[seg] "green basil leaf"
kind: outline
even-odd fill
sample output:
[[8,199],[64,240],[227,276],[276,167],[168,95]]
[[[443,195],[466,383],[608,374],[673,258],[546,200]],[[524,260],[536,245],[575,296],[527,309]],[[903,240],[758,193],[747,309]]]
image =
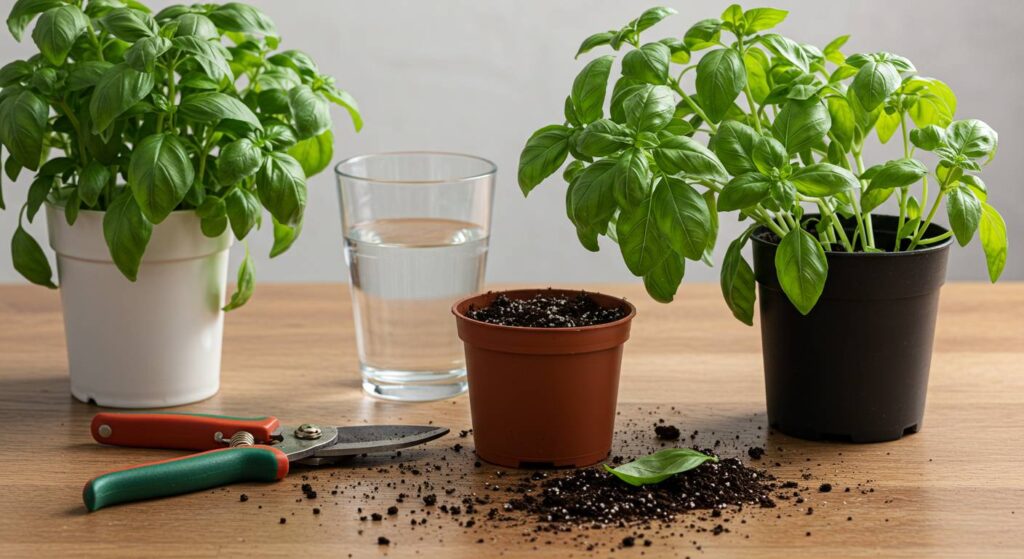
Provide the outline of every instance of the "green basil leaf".
[[697,51],[717,45],[723,23],[721,19],[711,18],[710,19],[700,20],[688,29],[684,36],[684,45],[691,51]]
[[855,93],[866,110],[870,111],[881,105],[900,85],[901,79],[899,72],[891,62],[870,60],[860,67],[850,87]]
[[743,17],[743,11],[741,6],[737,4],[732,4],[723,11],[721,18],[725,27],[738,35],[744,35],[746,23]]
[[128,183],[141,211],[148,221],[154,224],[162,222],[181,202],[191,187],[195,178],[195,171],[189,157],[187,146],[181,138],[168,132],[145,137],[134,149],[128,167]]
[[25,29],[35,17],[44,12],[53,8],[64,6],[64,2],[60,0],[17,0],[14,4],[10,13],[7,19],[7,26],[15,40],[20,41]]
[[124,41],[132,43],[142,39],[156,37],[159,31],[159,27],[153,18],[148,14],[141,11],[128,8],[120,8],[109,11],[101,20],[103,27],[114,36]]
[[287,150],[287,153],[299,161],[307,177],[311,177],[323,171],[330,163],[333,157],[333,135],[330,129],[316,136],[299,141]]
[[737,176],[758,170],[752,158],[754,147],[759,137],[754,129],[737,121],[727,120],[719,126],[717,132],[712,138],[710,147],[730,175]]
[[765,54],[760,49],[750,47],[743,57],[744,65],[746,70],[748,86],[755,101],[760,104],[764,103],[771,90],[769,84],[767,72],[770,65]]
[[58,7],[50,8],[41,15],[33,30],[32,37],[44,57],[55,66],[63,65],[76,40],[86,29],[89,23],[88,19],[77,6],[69,5],[63,5]]
[[0,140],[8,149],[10,153],[8,165],[13,158],[21,167],[33,170],[38,170],[43,156],[43,139],[48,127],[49,108],[45,101],[28,89],[24,89],[0,102]]
[[653,150],[654,159],[660,169],[670,174],[674,174],[682,172],[698,177],[724,183],[728,178],[725,168],[712,151],[692,138],[685,136],[669,136],[662,139],[658,147]]
[[852,148],[854,141],[855,130],[857,123],[856,117],[854,111],[849,102],[845,97],[835,96],[829,96],[826,101],[831,122],[830,131],[847,152]]
[[76,190],[72,190],[66,197],[64,210],[66,222],[69,226],[73,226],[81,208],[81,201]]
[[95,86],[90,100],[89,109],[93,124],[93,132],[98,134],[107,129],[114,120],[148,95],[152,90],[155,84],[155,78],[153,74],[140,72],[125,64],[118,64],[109,69]]
[[675,103],[671,89],[666,86],[653,86],[646,84],[632,95],[623,101],[623,109],[627,125],[639,132],[649,131],[656,132],[666,126],[673,116],[675,109]]
[[266,157],[263,166],[257,174],[256,182],[258,194],[261,202],[281,224],[292,225],[301,221],[307,198],[307,191],[304,172],[300,163],[287,153],[273,152]]
[[982,202],[982,215],[979,227],[979,235],[986,258],[987,268],[991,282],[995,283],[1002,273],[1007,259],[1008,243],[1006,225],[1002,217],[994,207]]
[[810,59],[804,47],[797,43],[787,38],[777,34],[766,34],[762,36],[762,43],[775,54],[799,70],[804,73],[808,73],[810,69]]
[[[11,181],[16,181],[23,167],[20,164],[15,157],[11,156],[7,158],[4,164],[4,173]],[[0,141],[0,145],[4,144]]]
[[731,180],[720,193],[718,201],[718,210],[723,211],[731,211],[743,209],[753,206],[765,199],[769,194],[771,183],[769,178],[757,172],[741,175]]
[[228,223],[226,205],[224,200],[216,196],[205,196],[203,201],[196,210],[196,214],[200,217],[200,222],[201,230],[205,236],[212,238],[218,237],[226,230]]
[[575,57],[576,58],[598,46],[609,44],[616,33],[615,31],[609,31],[605,32],[597,33],[586,38],[581,44]]
[[43,250],[37,241],[19,224],[12,239],[11,245],[12,263],[15,270],[32,283],[53,289],[57,288],[52,279],[52,268]]
[[945,129],[933,124],[917,129],[911,130],[909,136],[912,143],[919,148],[928,151],[933,151],[937,148],[946,145],[945,134]]
[[784,20],[788,14],[788,11],[772,8],[756,8],[745,11],[742,18],[745,22],[745,32],[749,34],[773,28]]
[[697,65],[696,90],[699,103],[709,118],[716,123],[721,121],[747,83],[747,77],[746,68],[742,59],[735,50],[728,48],[714,50],[706,54]]
[[907,81],[904,86],[905,92],[917,96],[916,102],[908,109],[907,114],[917,126],[923,128],[930,125],[945,127],[952,122],[957,106],[957,100],[955,94],[945,83],[933,78],[914,77]]
[[[233,74],[229,60],[232,56],[223,45],[216,41],[206,40],[191,36],[175,37],[172,41],[175,47],[194,58],[206,74],[219,83],[225,79],[233,79]],[[264,78],[270,72],[265,72],[260,77]],[[265,81],[258,82],[262,88]]]
[[258,118],[247,105],[238,99],[227,94],[216,92],[203,92],[190,95],[184,98],[178,108],[179,114],[184,118],[192,122],[208,124],[216,124],[225,119],[241,122],[255,129],[262,129],[262,125]]
[[293,226],[286,225],[279,223],[272,215],[274,241],[270,253],[270,257],[273,258],[287,251],[297,239],[301,233],[302,229],[302,223],[301,221]]
[[356,131],[360,131],[363,126],[363,122],[357,102],[349,93],[333,86],[322,89],[321,93],[329,100],[345,109],[349,114]]
[[626,54],[622,61],[622,74],[627,77],[655,85],[663,85],[668,78],[669,62],[671,54],[669,47],[661,43],[656,42],[646,44]]
[[789,179],[800,193],[806,196],[817,197],[828,197],[844,191],[859,190],[860,184],[857,178],[847,169],[828,163],[816,163],[795,170]]
[[806,315],[811,311],[817,302],[824,288],[828,271],[828,265],[823,248],[811,234],[800,228],[793,228],[781,241],[776,252],[775,263],[778,279],[783,290],[789,299],[801,314]]
[[620,77],[615,83],[612,92],[611,99],[609,105],[611,120],[621,124],[626,122],[625,110],[624,106],[626,100],[646,90],[650,85],[625,77]]
[[[846,67],[853,68],[846,65],[846,56],[841,53],[840,49],[849,39],[851,35],[842,35],[827,44],[823,51],[823,53],[826,59],[839,67],[840,69]],[[855,67],[854,70],[850,75],[855,74]]]
[[797,192],[795,186],[790,180],[773,180],[770,185],[769,194],[773,202],[780,208],[786,210],[797,211],[798,207],[794,207]]
[[900,126],[900,117],[898,113],[888,113],[882,110],[878,116],[875,126],[879,141],[883,144],[887,143],[893,136]]
[[37,174],[38,177],[63,175],[69,171],[75,168],[76,164],[75,160],[68,157],[56,157],[49,160],[41,166]]
[[142,38],[130,47],[124,53],[124,58],[126,63],[134,69],[140,72],[154,72],[158,58],[170,49],[172,45],[171,41],[163,37],[158,36]]
[[586,164],[582,161],[572,161],[564,169],[562,177],[565,182],[570,183],[586,168]]
[[866,213],[871,211],[878,207],[890,198],[894,191],[894,188],[878,188],[865,191],[861,196],[860,203],[862,211]]
[[106,185],[110,181],[111,175],[110,171],[106,166],[95,160],[91,160],[80,172],[77,192],[80,200],[90,207],[96,206],[100,194]]
[[871,178],[867,188],[872,189],[881,188],[885,189],[907,187],[917,182],[929,172],[923,163],[911,158],[904,158],[886,162]]
[[680,448],[662,449],[653,454],[613,468],[605,464],[605,469],[623,481],[634,486],[639,486],[659,483],[675,475],[694,469],[707,461],[718,462],[718,458],[690,449]]
[[752,325],[754,305],[756,299],[755,278],[752,270],[742,254],[742,249],[749,237],[749,231],[730,243],[723,260],[720,281],[722,293],[727,305],[734,316],[742,322],[748,325]]
[[217,178],[219,183],[224,186],[232,185],[247,177],[251,176],[259,170],[263,163],[263,155],[260,149],[250,140],[245,137],[228,144],[222,148],[216,161],[217,165]]
[[983,180],[979,177],[975,175],[965,175],[960,176],[958,180],[972,190],[979,199],[984,202],[987,201],[987,188]]
[[231,190],[224,198],[227,216],[234,234],[238,240],[244,239],[254,226],[259,224],[262,213],[262,207],[256,195],[244,188],[239,187]]
[[672,249],[658,228],[654,216],[653,197],[649,197],[643,201],[621,208],[616,225],[616,233],[621,253],[628,269],[636,276],[644,276],[650,274]]
[[16,60],[7,64],[0,68],[0,87],[6,87],[17,84],[31,77],[34,72],[33,66],[27,62],[22,60]]
[[303,139],[317,136],[330,128],[331,121],[328,102],[325,98],[312,90],[309,86],[302,85],[289,90],[289,100],[298,138]]
[[558,170],[564,162],[568,153],[569,141],[571,130],[561,125],[549,125],[538,130],[531,135],[520,155],[518,171],[518,182],[525,197],[529,192],[546,178]]
[[228,31],[244,33],[257,33],[276,36],[276,29],[271,19],[254,7],[240,3],[230,2],[216,7],[208,16],[219,28]]
[[810,99],[805,101],[793,100],[788,100],[776,117],[772,130],[775,137],[779,139],[790,154],[798,153],[821,143],[831,126],[831,118],[828,110],[824,103],[816,99]]
[[257,103],[260,110],[264,115],[271,114],[286,115],[290,115],[291,110],[287,91],[279,89],[266,89],[259,92]]
[[136,281],[141,260],[152,234],[153,224],[145,218],[131,191],[127,188],[119,190],[103,216],[103,227],[104,237],[113,260],[123,275],[131,281]]
[[215,40],[219,38],[219,33],[214,23],[209,18],[204,15],[195,13],[186,13],[176,17],[177,28],[175,32],[175,37],[183,37],[188,36],[195,37],[202,40]]
[[598,58],[587,64],[575,79],[571,91],[571,97],[575,112],[581,123],[587,124],[603,117],[603,107],[613,56],[607,55]]
[[596,162],[585,169],[575,180],[569,192],[568,205],[569,216],[577,226],[588,226],[600,232],[606,231],[608,222],[616,211],[615,183],[618,172],[615,160],[604,159]]
[[907,216],[907,220],[902,227],[897,231],[897,239],[909,239],[913,237],[916,232],[918,227],[920,224],[920,218]]
[[39,175],[34,179],[29,188],[27,197],[25,214],[29,222],[33,221],[35,216],[39,210],[46,201],[55,184],[55,176]]
[[662,303],[668,303],[672,301],[684,276],[685,270],[685,261],[681,256],[669,250],[664,255],[661,261],[654,266],[648,273],[643,276],[643,281],[648,294],[655,300]]
[[788,164],[790,158],[785,147],[778,141],[773,138],[767,136],[763,136],[758,138],[754,145],[752,157],[754,163],[758,171],[763,174],[768,175],[775,169],[781,169]]
[[109,69],[113,67],[113,64],[103,61],[81,61],[70,65],[66,86],[69,91],[80,91],[95,86]]
[[232,295],[227,305],[223,307],[222,311],[230,311],[241,307],[250,299],[254,291],[255,280],[254,273],[254,264],[247,246],[245,256],[238,270],[237,281],[235,291]]
[[643,201],[651,196],[652,187],[648,160],[643,150],[638,148],[629,148],[623,152],[616,162],[616,173],[614,183],[614,193],[616,201],[620,206],[624,206]]
[[610,120],[600,119],[589,124],[580,134],[577,140],[576,149],[587,156],[600,157],[612,154],[630,146],[632,142],[631,134],[625,127]]
[[654,7],[644,11],[637,19],[635,25],[635,29],[638,33],[648,29],[668,16],[678,13],[675,9],[668,7]]
[[884,112],[880,106],[870,111],[866,110],[852,88],[847,90],[846,99],[853,111],[857,124],[858,129],[858,134],[862,137],[867,134],[876,123],[880,115]]
[[970,242],[981,221],[982,215],[982,203],[970,188],[958,185],[948,191],[946,201],[947,212],[951,228],[959,244],[964,247]]
[[997,149],[998,141],[998,134],[983,121],[973,119],[952,122],[946,130],[946,143],[959,155],[970,158],[991,157]]
[[681,179],[670,177],[663,177],[655,187],[653,200],[656,225],[666,239],[670,247],[681,256],[693,260],[700,259],[709,243],[711,220],[709,209],[705,200],[695,189]]

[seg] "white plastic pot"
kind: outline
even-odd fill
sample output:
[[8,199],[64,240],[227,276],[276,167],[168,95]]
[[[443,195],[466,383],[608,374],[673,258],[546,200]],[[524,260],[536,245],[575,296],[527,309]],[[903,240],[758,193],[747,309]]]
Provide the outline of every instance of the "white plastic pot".
[[147,408],[182,405],[212,397],[219,388],[224,303],[231,236],[230,229],[216,239],[203,236],[198,219],[192,211],[173,212],[165,221],[155,226],[135,283],[124,277],[112,261],[103,234],[103,212],[81,211],[73,227],[68,225],[62,208],[46,205],[50,244],[56,253],[67,345],[72,395],[79,400],[112,407]]

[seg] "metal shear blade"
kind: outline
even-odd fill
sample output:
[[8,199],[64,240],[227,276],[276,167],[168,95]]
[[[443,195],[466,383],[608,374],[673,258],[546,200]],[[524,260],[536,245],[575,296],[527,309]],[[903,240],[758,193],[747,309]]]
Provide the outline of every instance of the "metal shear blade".
[[315,449],[312,456],[297,460],[297,463],[313,466],[337,462],[346,458],[363,454],[391,451],[418,445],[441,437],[449,433],[449,428],[428,426],[390,425],[374,425],[372,426],[357,426],[337,427],[337,438],[334,444],[323,446]]

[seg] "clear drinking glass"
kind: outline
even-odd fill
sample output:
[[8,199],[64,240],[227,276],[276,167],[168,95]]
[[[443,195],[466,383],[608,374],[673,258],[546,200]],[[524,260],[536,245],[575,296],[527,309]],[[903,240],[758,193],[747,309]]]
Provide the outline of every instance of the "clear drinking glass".
[[483,283],[489,236],[496,166],[484,158],[452,153],[424,152],[400,152],[358,156],[336,165],[344,238],[344,250],[349,272],[357,346],[364,391],[388,400],[419,401],[442,399],[463,393],[467,387],[463,349],[449,309],[455,300],[479,291]]

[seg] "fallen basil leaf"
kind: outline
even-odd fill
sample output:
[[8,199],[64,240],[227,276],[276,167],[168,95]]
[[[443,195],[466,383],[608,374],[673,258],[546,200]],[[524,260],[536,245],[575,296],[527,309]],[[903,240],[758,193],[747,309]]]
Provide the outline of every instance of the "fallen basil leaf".
[[708,461],[717,462],[719,458],[691,449],[681,448],[664,449],[652,454],[614,468],[605,465],[605,469],[623,481],[635,486],[659,483],[677,474],[691,470]]

